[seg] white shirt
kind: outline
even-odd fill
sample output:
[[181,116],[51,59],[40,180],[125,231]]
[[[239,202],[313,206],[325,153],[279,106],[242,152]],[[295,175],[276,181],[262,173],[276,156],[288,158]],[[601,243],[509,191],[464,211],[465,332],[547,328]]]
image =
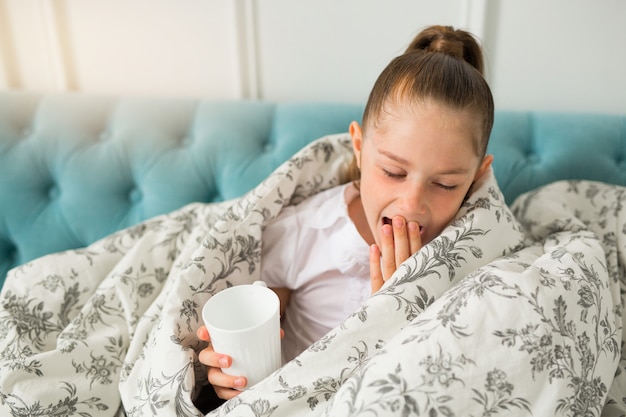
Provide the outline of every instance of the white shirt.
[[298,205],[284,208],[279,215],[263,232],[261,278],[270,287],[285,287],[291,289],[291,296],[285,312],[282,324],[285,334],[282,342],[283,362],[291,360],[358,309],[371,293],[369,270],[369,248],[348,216],[348,205],[359,193],[352,183],[327,190],[309,198]]

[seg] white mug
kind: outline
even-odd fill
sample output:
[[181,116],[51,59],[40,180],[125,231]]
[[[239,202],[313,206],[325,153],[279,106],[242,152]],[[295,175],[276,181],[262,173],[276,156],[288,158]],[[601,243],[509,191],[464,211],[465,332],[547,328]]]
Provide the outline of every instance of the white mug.
[[248,382],[246,387],[251,387],[266,377],[281,366],[280,313],[280,302],[278,296],[261,281],[255,281],[253,285],[239,285],[222,290],[210,298],[203,307],[202,316],[211,338],[211,342],[216,352],[229,355],[232,359],[232,365],[228,368],[221,369],[224,373],[236,376],[245,376]]

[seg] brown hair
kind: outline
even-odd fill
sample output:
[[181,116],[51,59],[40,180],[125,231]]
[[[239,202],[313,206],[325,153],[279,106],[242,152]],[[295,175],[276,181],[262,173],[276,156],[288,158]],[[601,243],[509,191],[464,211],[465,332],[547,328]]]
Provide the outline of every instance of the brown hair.
[[[454,110],[467,110],[479,117],[481,131],[475,141],[476,154],[482,158],[485,154],[494,119],[494,104],[491,91],[483,76],[484,68],[482,50],[474,36],[468,32],[448,26],[431,26],[421,31],[413,40],[405,52],[391,61],[379,76],[374,85],[365,108],[362,121],[363,132],[370,127],[377,127],[398,104],[418,104],[430,100]],[[355,160],[350,171],[355,181],[359,176]]]

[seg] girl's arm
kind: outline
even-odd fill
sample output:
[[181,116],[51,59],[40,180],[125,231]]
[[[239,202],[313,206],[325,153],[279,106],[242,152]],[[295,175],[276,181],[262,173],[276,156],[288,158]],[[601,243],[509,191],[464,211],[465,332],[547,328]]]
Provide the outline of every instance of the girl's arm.
[[281,320],[284,316],[284,313],[287,306],[290,298],[291,290],[288,288],[271,288],[277,295],[279,297],[280,303],[280,314]]

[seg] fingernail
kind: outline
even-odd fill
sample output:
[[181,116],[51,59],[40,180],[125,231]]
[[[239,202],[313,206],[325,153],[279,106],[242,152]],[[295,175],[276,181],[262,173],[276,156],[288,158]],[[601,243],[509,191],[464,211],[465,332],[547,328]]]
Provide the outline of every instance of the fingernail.
[[221,357],[218,362],[221,368],[225,368],[229,366],[228,361],[229,360],[225,357]]
[[394,217],[392,221],[395,228],[400,228],[404,226],[404,219],[401,217]]
[[234,386],[237,387],[241,388],[245,386],[245,380],[242,378],[236,378],[234,381]]
[[392,227],[388,225],[384,225],[382,228],[382,231],[385,236],[389,236],[393,235],[392,228]]
[[412,231],[417,231],[419,228],[418,224],[415,222],[409,222],[408,224],[408,228]]

